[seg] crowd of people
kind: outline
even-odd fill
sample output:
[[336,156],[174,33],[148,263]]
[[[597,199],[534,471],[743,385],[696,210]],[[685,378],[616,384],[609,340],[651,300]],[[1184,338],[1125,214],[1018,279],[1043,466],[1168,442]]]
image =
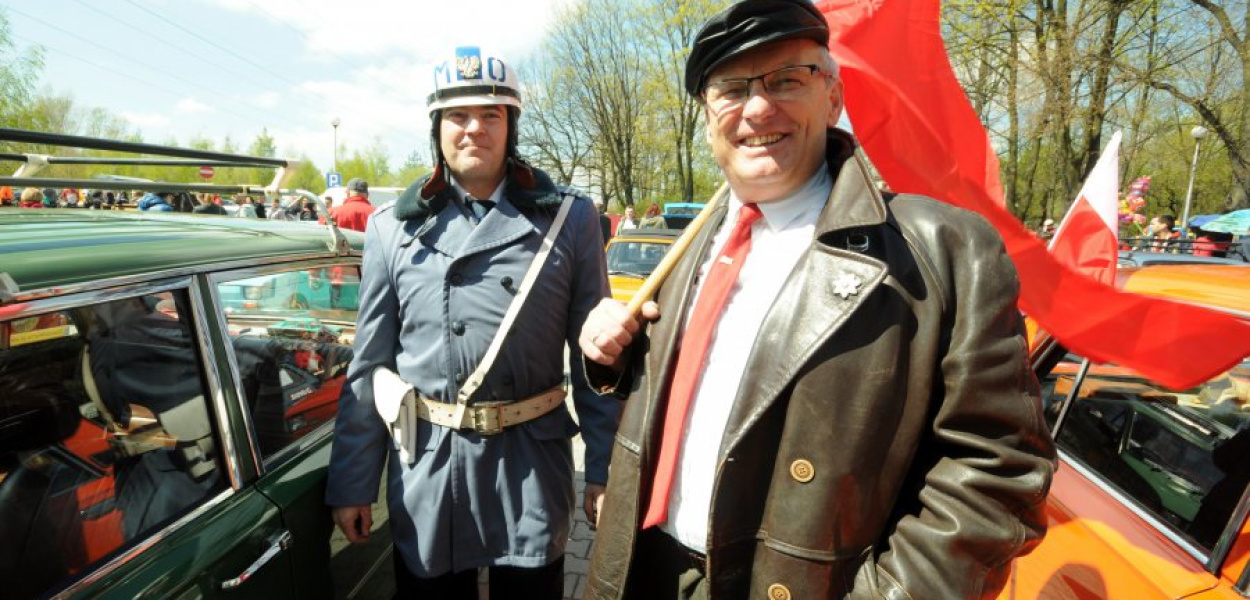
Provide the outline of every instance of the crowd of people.
[[[1250,234],[1239,236],[1224,232],[1207,231],[1200,225],[1188,225],[1188,235],[1182,235],[1175,216],[1170,214],[1160,214],[1150,219],[1140,237],[1120,237],[1120,250],[1127,250],[1144,252],[1188,254],[1200,257],[1232,258],[1239,257],[1250,262]],[[1055,219],[1045,218],[1035,234],[1041,241],[1048,242],[1054,237],[1056,226]]]
[[[277,196],[257,199],[245,194],[224,198],[220,194],[169,192],[157,191],[27,187],[16,190],[9,186],[0,186],[0,207],[15,207],[35,209],[60,208],[102,210],[136,210],[142,212],[179,212],[288,221],[326,222],[314,201],[307,199],[294,200]],[[338,225],[364,232],[364,224],[373,207],[368,202],[368,182],[358,178],[350,181],[347,187],[348,196],[338,207],[334,206],[333,197],[326,195],[323,201]]]

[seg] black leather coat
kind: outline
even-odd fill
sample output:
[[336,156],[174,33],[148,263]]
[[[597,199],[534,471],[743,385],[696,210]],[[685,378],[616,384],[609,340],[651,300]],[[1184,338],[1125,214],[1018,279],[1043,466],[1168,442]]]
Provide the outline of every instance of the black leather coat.
[[[1038,544],[1044,532],[1043,502],[1051,479],[1054,449],[1040,411],[1038,384],[1030,370],[1016,300],[1019,281],[996,231],[979,216],[924,197],[901,195],[886,200],[876,191],[849,135],[833,131],[826,154],[836,184],[816,226],[815,239],[790,276],[761,327],[721,445],[709,523],[707,567],[711,598],[829,598],[950,599],[992,597],[1005,583],[1011,560]],[[657,296],[664,316],[633,343],[633,362],[618,390],[629,395],[612,456],[607,497],[594,546],[587,600],[632,597],[625,585],[658,451],[668,376],[676,359],[676,335],[700,259],[716,228],[707,227]],[[847,275],[863,283],[848,294]]]

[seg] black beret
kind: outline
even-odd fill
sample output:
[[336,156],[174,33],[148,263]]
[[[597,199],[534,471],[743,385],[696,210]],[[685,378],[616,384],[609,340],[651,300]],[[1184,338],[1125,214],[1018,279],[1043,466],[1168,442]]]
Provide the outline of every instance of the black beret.
[[699,95],[705,83],[707,74],[725,62],[751,49],[769,43],[793,39],[811,39],[827,47],[829,38],[829,27],[824,17],[809,0],[742,0],[712,17],[697,34],[686,63],[685,88],[693,97]]

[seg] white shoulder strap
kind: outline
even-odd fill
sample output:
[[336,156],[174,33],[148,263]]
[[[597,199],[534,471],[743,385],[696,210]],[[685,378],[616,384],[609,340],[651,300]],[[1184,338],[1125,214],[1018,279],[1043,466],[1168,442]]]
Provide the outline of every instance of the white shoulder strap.
[[462,422],[463,412],[468,400],[484,381],[486,375],[492,367],[502,345],[554,245],[556,238],[564,223],[574,198],[572,194],[566,193],[556,216],[531,264],[488,349],[475,371],[466,380],[459,392],[457,399],[457,408],[454,422]]

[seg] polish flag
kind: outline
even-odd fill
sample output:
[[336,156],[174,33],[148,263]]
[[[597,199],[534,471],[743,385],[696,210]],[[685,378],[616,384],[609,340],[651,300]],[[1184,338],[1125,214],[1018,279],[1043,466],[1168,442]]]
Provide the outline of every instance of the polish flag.
[[1109,285],[1114,285],[1118,251],[1118,153],[1122,132],[1115,131],[1075,200],[1056,230],[1048,248],[1058,262],[1097,281]]

